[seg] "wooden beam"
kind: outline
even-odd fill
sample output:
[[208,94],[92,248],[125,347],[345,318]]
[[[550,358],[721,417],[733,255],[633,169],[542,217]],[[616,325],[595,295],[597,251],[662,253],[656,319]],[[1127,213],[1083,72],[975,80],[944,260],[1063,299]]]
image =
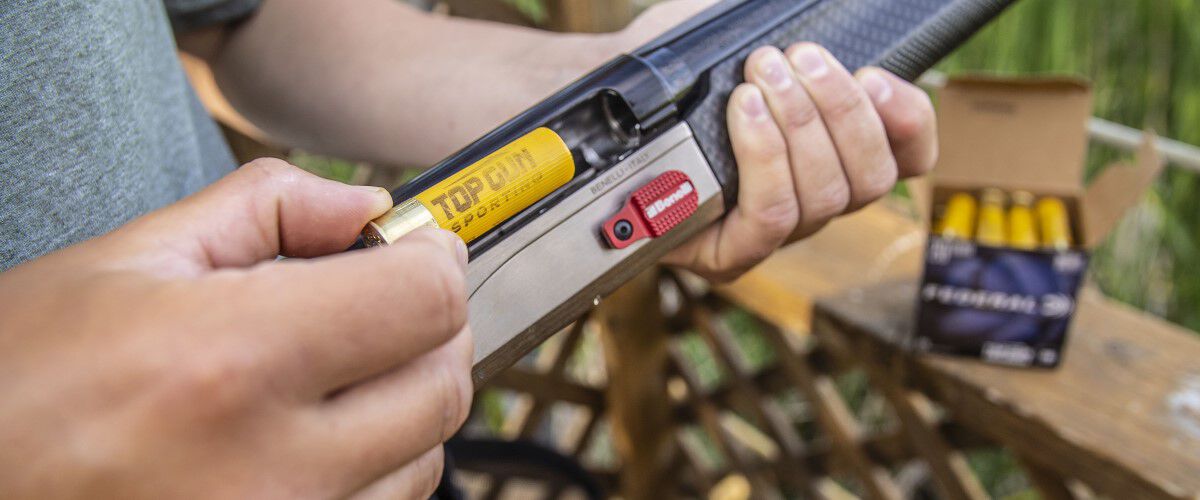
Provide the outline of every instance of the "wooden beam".
[[601,337],[608,366],[609,385],[605,393],[615,448],[621,458],[620,481],[622,496],[636,500],[656,498],[662,490],[665,469],[670,465],[673,441],[666,381],[668,362],[668,339],[665,319],[661,311],[658,290],[658,269],[652,268],[639,275],[605,300],[596,310],[593,317],[601,329]]
[[628,24],[634,15],[633,4],[631,0],[548,0],[546,4],[550,19],[549,26],[553,29],[560,31],[577,32],[609,32],[619,30]]
[[1056,370],[1016,369],[989,365],[974,360],[939,356],[896,357],[896,342],[910,333],[916,287],[912,281],[819,300],[814,327],[875,344],[888,356],[899,360],[915,382],[932,389],[931,394],[956,420],[1014,450],[1020,456],[1031,458],[1056,476],[1076,478],[1100,494],[1116,498],[1179,499],[1200,497],[1200,435],[1189,426],[1196,424],[1196,417],[1174,413],[1169,404],[1173,396],[1187,390],[1200,358],[1200,340],[1194,334],[1086,291],[1081,297],[1062,365]]
[[970,468],[964,455],[958,450],[952,447],[944,437],[936,431],[936,422],[930,402],[921,394],[900,386],[894,379],[887,377],[874,364],[874,384],[880,388],[898,416],[911,445],[918,453],[929,468],[936,487],[941,497],[953,500],[980,500],[990,498]]
[[548,377],[540,374],[529,372],[519,368],[515,368],[501,372],[489,382],[491,387],[505,388],[520,392],[527,393],[535,398],[551,401],[562,401],[582,405],[595,412],[604,407],[604,394],[602,390],[557,378]]
[[902,495],[898,487],[885,469],[874,462],[862,446],[864,435],[860,425],[851,412],[828,376],[814,373],[791,349],[780,332],[768,329],[767,337],[774,348],[784,372],[801,391],[810,405],[814,407],[818,423],[833,444],[834,452],[840,454],[850,466],[852,471],[873,499],[900,499]]

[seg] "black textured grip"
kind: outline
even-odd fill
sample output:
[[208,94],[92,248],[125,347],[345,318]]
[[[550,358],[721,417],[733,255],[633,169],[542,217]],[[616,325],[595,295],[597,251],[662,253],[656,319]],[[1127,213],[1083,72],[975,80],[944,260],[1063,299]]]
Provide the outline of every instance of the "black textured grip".
[[713,68],[703,81],[704,95],[687,110],[686,120],[724,188],[730,204],[736,203],[737,173],[726,126],[726,104],[732,90],[743,81],[743,63],[751,51],[766,44],[782,47],[801,41],[815,42],[825,47],[851,71],[870,65],[878,65],[910,81],[922,74],[1011,4],[1014,0],[824,0],[816,2],[808,9]]

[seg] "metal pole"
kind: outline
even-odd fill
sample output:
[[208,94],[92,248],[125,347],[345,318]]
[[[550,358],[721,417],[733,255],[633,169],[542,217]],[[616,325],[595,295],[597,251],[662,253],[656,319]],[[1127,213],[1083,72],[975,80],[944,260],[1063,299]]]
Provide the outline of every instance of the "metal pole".
[[[1142,143],[1143,131],[1096,117],[1089,119],[1088,129],[1090,139],[1125,151],[1136,151]],[[1162,136],[1156,136],[1157,148],[1160,154],[1169,164],[1195,172],[1200,173],[1200,147]],[[931,71],[921,77],[918,83],[928,89],[938,89],[944,87],[948,78],[943,72]]]

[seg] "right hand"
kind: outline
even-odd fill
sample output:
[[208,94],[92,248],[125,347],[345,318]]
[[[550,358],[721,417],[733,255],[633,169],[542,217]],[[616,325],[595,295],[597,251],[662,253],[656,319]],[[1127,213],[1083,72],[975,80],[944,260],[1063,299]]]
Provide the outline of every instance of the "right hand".
[[[442,467],[441,445],[465,420],[473,391],[470,376],[472,341],[466,325],[465,246],[450,232],[424,229],[390,247],[340,254],[367,221],[389,209],[392,201],[383,189],[352,187],[317,178],[278,160],[260,160],[245,166],[209,188],[177,204],[145,216],[112,233],[21,265],[0,276],[0,498],[131,498],[208,497],[223,498],[428,497],[437,483]],[[276,255],[305,258],[275,262]]]

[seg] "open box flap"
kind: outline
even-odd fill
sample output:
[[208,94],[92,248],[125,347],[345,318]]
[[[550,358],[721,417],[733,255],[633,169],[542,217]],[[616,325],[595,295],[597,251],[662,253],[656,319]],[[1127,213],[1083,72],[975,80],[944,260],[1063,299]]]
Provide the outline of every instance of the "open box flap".
[[1154,132],[1146,131],[1133,164],[1121,162],[1107,166],[1087,188],[1082,198],[1084,245],[1089,248],[1093,248],[1104,240],[1128,210],[1137,204],[1164,167],[1164,163],[1158,151]]
[[933,174],[935,184],[988,186],[1006,189],[1029,189],[1043,192],[1080,193],[1087,146],[1086,124],[1091,112],[1092,96],[1088,85],[1081,80],[1066,78],[1016,80],[991,77],[953,78],[939,94],[938,122],[941,151],[939,163]]

